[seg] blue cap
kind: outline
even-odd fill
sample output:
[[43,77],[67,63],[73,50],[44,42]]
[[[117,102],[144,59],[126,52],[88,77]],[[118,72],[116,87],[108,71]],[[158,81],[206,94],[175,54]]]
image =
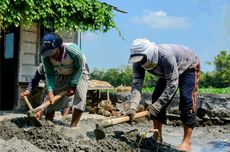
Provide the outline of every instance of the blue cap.
[[60,35],[56,33],[48,33],[50,34],[46,34],[42,39],[41,55],[44,56],[50,56],[50,57],[54,55],[56,52],[58,47],[60,47],[63,42],[63,41]]

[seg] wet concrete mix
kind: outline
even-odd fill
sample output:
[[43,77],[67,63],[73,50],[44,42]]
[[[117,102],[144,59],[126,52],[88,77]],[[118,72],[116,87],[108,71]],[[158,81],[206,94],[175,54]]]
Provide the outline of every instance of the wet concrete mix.
[[[43,127],[32,127],[25,116],[20,118],[16,118],[9,120],[4,120],[0,122],[0,138],[5,141],[5,145],[0,143],[2,151],[23,151],[23,152],[32,150],[33,151],[55,151],[68,152],[75,151],[77,152],[82,151],[97,152],[118,151],[122,152],[125,151],[129,152],[136,151],[170,151],[168,152],[177,151],[168,144],[160,144],[156,142],[152,137],[144,137],[139,133],[137,129],[132,129],[134,126],[129,130],[130,124],[120,124],[116,126],[105,128],[106,134],[106,138],[100,140],[96,140],[93,130],[98,120],[92,119],[81,120],[79,127],[72,129],[66,126],[71,119],[65,120],[65,122],[57,121],[53,123],[49,122],[44,122]],[[7,145],[6,143],[12,143]]]
[[[152,125],[151,121],[144,118],[140,119],[133,126],[129,123],[124,123],[109,127],[105,128],[106,138],[100,140],[96,140],[94,132],[95,125],[99,120],[91,118],[81,120],[77,128],[72,129],[68,127],[71,119],[69,118],[63,121],[59,120],[55,120],[54,122],[44,121],[42,127],[33,127],[28,120],[27,117],[16,117],[18,118],[8,119],[0,121],[0,151],[4,152],[8,151],[21,152],[34,151],[38,152],[42,151],[49,152],[78,152],[82,151],[91,152],[106,152],[111,151],[122,152],[126,151],[127,152],[150,152],[159,151],[172,152],[177,151],[175,147],[165,142],[161,143],[156,142],[153,138],[152,134],[146,132]],[[209,126],[201,127],[198,131],[198,135],[194,136],[204,136],[205,134],[207,140],[210,140],[210,138],[222,138],[230,133],[230,129],[229,125],[218,127],[220,126],[209,128]],[[175,126],[169,125],[171,126],[166,125],[165,132],[177,134],[183,136],[178,131],[177,123],[171,123]],[[207,130],[211,134],[208,138]],[[230,143],[226,142],[228,143],[230,147]]]

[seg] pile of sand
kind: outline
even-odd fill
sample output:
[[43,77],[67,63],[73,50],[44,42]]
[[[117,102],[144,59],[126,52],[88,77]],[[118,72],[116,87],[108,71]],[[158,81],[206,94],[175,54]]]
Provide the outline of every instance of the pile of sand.
[[96,87],[113,87],[111,84],[105,81],[95,80],[89,80],[89,87],[93,88]]

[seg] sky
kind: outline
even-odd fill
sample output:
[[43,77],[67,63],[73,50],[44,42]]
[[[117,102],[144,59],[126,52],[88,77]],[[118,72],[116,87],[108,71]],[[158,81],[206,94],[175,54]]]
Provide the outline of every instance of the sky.
[[86,57],[91,71],[95,68],[100,69],[120,68],[129,64],[128,61],[130,50],[129,49],[133,40],[137,38],[146,38],[157,44],[167,43],[184,45],[192,48],[199,57],[201,62],[201,70],[204,72],[214,71],[214,66],[206,63],[214,61],[214,57],[218,55],[221,50],[225,50],[230,51],[230,0],[100,0],[117,7],[122,10],[129,12],[125,14],[115,11],[113,11],[115,15],[114,19],[122,35],[121,37],[116,30],[112,29],[106,33],[99,32],[95,33],[87,32],[81,34],[81,47]]

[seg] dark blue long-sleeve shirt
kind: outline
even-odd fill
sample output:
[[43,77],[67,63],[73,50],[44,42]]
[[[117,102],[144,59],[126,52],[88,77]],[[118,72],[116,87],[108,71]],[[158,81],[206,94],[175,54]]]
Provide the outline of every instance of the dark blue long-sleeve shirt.
[[29,92],[32,92],[38,84],[40,80],[45,80],[44,69],[43,68],[43,64],[40,64],[37,70],[36,71],[36,72],[33,78],[29,83],[27,89]]

